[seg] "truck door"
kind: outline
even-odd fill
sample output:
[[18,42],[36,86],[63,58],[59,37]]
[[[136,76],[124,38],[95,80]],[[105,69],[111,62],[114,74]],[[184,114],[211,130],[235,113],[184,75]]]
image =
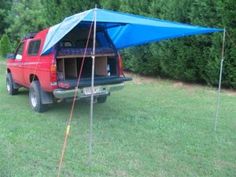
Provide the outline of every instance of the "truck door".
[[23,71],[23,61],[22,63],[23,55],[23,50],[24,44],[25,43],[21,42],[18,47],[15,53],[15,58],[14,63],[12,67],[13,73],[12,71],[13,80],[17,83],[22,85],[24,84]]
[[29,39],[27,40],[25,45],[26,45],[27,50],[23,50],[25,51],[24,56],[24,61],[23,59],[24,65],[24,78],[26,86],[28,85],[29,87],[30,83],[30,74],[39,75],[41,69],[40,67],[40,63],[43,63],[39,61],[40,56],[39,55],[39,51],[41,43],[41,40],[36,38],[37,39],[33,38],[35,39]]

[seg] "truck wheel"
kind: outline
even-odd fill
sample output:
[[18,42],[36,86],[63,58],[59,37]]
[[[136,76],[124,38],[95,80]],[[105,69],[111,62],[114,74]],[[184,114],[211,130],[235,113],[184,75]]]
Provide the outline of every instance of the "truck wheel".
[[18,91],[19,90],[14,88],[14,83],[11,73],[7,73],[6,78],[6,87],[9,95],[15,95]]
[[107,99],[107,96],[100,96],[102,97],[98,97],[97,100],[98,103],[105,103]]
[[31,86],[30,84],[29,95],[29,101],[31,106],[34,111],[38,112],[42,112],[46,111],[47,107],[47,105],[43,104],[42,105],[41,95],[40,97],[41,92],[40,94],[40,89],[41,89],[39,81],[32,81]]

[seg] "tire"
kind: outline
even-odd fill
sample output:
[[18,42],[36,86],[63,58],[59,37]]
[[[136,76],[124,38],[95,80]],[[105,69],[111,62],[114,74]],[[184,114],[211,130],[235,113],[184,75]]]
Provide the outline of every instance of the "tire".
[[29,102],[31,106],[32,110],[36,111],[34,112],[40,112],[38,113],[45,112],[47,109],[47,105],[43,104],[42,103],[40,92],[41,89],[39,81],[32,81],[30,86],[29,93]]
[[107,99],[107,96],[100,96],[102,97],[98,97],[97,100],[98,103],[105,103]]
[[13,95],[17,94],[18,91],[19,90],[14,88],[14,83],[11,73],[7,73],[6,76],[6,88],[9,95]]

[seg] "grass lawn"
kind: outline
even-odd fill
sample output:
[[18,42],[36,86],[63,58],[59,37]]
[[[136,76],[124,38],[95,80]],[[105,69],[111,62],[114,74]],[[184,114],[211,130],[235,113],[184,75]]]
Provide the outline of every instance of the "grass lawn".
[[[210,176],[219,177],[236,175],[236,97],[234,93],[222,92],[222,107],[217,132],[213,132],[216,101],[216,95],[215,90],[207,87],[189,86],[174,82],[157,80],[147,80],[138,78],[133,82],[127,83],[125,89],[111,95],[105,104],[95,104],[94,130],[93,163],[90,169],[88,165],[88,142],[89,104],[79,102],[76,106],[62,172],[63,177],[84,177],[88,176],[97,177],[119,176],[140,177],[169,177],[173,176],[180,177],[201,176],[205,177]],[[71,103],[62,103],[53,105],[48,112],[41,114],[31,111],[28,101],[28,90],[22,89],[16,96],[9,96],[5,89],[5,66],[1,64],[0,69],[0,177],[12,176],[17,177],[51,177],[56,176],[57,168],[64,136],[66,121],[69,115]]]

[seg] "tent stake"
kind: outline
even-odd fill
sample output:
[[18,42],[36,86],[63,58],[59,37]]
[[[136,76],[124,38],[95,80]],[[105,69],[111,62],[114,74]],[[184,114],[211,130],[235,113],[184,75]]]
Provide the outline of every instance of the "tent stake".
[[93,137],[92,132],[93,134],[93,114],[94,98],[94,77],[95,63],[96,41],[96,11],[97,7],[95,5],[94,14],[94,25],[93,42],[93,47],[92,62],[92,66],[91,83],[91,92],[90,109],[90,113],[89,130],[89,159],[89,164],[91,167],[92,163],[92,149]]
[[221,61],[220,66],[219,82],[218,87],[217,103],[215,118],[214,127],[215,132],[217,129],[217,127],[219,115],[220,110],[221,98],[221,89],[222,79],[223,67],[224,59],[225,43],[226,29],[224,28],[222,43]]

